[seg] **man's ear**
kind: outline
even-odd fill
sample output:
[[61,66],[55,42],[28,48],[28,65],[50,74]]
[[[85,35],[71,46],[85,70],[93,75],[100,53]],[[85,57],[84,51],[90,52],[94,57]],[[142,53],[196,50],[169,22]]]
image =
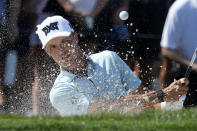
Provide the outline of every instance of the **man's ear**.
[[43,48],[43,49],[48,55],[48,56],[52,57],[51,56],[46,47]]

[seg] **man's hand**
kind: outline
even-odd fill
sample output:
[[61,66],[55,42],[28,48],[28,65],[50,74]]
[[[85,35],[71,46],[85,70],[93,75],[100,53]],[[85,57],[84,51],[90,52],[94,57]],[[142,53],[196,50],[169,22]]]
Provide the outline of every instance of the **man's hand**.
[[[189,81],[189,80],[185,78],[183,78],[177,81],[174,81],[171,85],[164,89],[163,88],[164,97],[164,101],[170,102],[171,101],[178,101],[181,95],[186,94],[188,90],[187,85],[188,87]],[[145,94],[137,95],[130,95],[125,97],[126,101],[139,101],[142,109],[151,108],[160,109],[160,104],[157,97],[157,93],[155,91],[151,91],[151,92]]]
[[189,83],[189,80],[185,78],[183,78],[177,81],[175,81],[171,84],[167,88],[163,89],[164,97],[164,101],[170,102],[171,101],[178,101],[181,95],[186,94],[188,90],[188,87],[187,87]]

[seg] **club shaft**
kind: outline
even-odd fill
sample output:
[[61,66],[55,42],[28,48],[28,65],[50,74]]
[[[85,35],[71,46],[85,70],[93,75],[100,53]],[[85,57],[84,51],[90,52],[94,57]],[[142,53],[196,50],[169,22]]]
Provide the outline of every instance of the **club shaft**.
[[193,65],[197,55],[197,48],[196,48],[192,58],[186,72],[184,77],[187,78],[188,78],[191,72],[192,68]]

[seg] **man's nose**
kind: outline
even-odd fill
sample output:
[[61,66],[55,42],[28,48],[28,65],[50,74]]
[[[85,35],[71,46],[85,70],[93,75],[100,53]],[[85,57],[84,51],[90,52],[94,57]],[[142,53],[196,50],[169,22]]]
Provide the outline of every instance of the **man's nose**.
[[65,51],[65,48],[61,46],[59,48],[60,53],[61,52]]
[[61,56],[66,54],[66,49],[61,48],[58,50],[58,54],[61,55]]

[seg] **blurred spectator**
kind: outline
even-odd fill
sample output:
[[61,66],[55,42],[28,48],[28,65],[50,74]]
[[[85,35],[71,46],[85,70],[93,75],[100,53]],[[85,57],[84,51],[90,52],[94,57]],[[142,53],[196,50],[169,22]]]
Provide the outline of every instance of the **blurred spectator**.
[[[195,0],[177,0],[171,7],[168,13],[168,14],[163,32],[161,43],[162,48],[163,62],[163,67],[161,71],[160,77],[162,84],[163,87],[175,79],[177,79],[184,76],[184,75],[192,57],[196,47],[197,47],[197,23],[197,1]],[[190,81],[188,93],[186,97],[186,99],[184,103],[184,106],[190,106],[197,105],[197,94],[196,90],[197,84],[196,79],[197,81],[197,60],[195,60],[195,62],[192,68],[192,71],[189,78]],[[176,63],[173,66],[172,63]]]
[[5,51],[4,47],[5,49],[4,44],[6,35],[5,34],[6,19],[8,6],[7,7],[7,3],[8,5],[7,0],[2,0],[0,3],[0,109],[2,108],[3,102],[3,89],[2,91],[3,85],[3,75],[4,71],[3,71],[4,69]]
[[[51,106],[48,95],[51,87],[53,83],[53,81],[56,76],[58,72],[56,70],[57,66],[51,58],[47,55],[46,54],[42,48],[40,41],[35,33],[37,29],[36,25],[35,27],[34,25],[34,31],[31,33],[29,45],[30,45],[30,53],[29,57],[30,61],[29,62],[33,71],[33,75],[32,96],[32,113],[31,111],[28,113],[35,115],[42,114],[54,114],[55,112]],[[56,14],[65,14],[65,12],[63,8],[59,5],[57,1],[51,0],[44,0],[43,2],[42,0],[42,5],[38,2],[37,1],[36,8],[40,10],[38,12],[37,10],[38,18],[36,24],[38,26],[43,20],[49,16]],[[50,65],[48,66],[46,68],[46,65]]]
[[37,115],[39,111],[38,108],[38,102],[39,104],[38,97],[38,91],[40,84],[40,75],[39,68],[43,66],[44,65],[40,64],[39,58],[42,59],[43,59],[43,51],[42,53],[40,43],[39,41],[35,34],[36,26],[39,25],[40,21],[46,17],[50,16],[48,15],[50,14],[44,14],[42,13],[44,8],[45,8],[48,2],[48,0],[42,0],[41,2],[38,0],[34,0],[34,5],[36,12],[37,16],[38,16],[35,24],[34,25],[33,31],[31,33],[29,41],[30,51],[29,57],[31,68],[33,71],[33,77],[32,94],[32,110],[29,111],[30,115]]
[[[18,17],[20,6],[20,0],[4,0],[0,2],[1,8],[1,20],[2,20],[0,25],[1,29],[0,35],[1,40],[0,49],[0,73],[0,87],[2,87],[4,99],[3,102],[4,108],[6,109],[9,102],[9,98],[13,96],[8,95],[7,93],[9,89],[8,88],[6,85],[9,84],[13,84],[15,80],[16,62],[17,56],[16,52],[14,50],[14,41],[17,39],[18,35],[18,29],[17,27]],[[16,58],[14,61],[13,61],[9,58]],[[9,80],[9,76],[11,81],[8,82],[7,80]],[[12,53],[12,52],[15,54],[14,56]],[[13,64],[8,64],[11,62]],[[9,65],[9,67],[7,66],[5,65]]]
[[[14,74],[16,73],[16,78],[12,81],[12,85],[5,86],[3,90],[4,91],[5,99],[6,99],[5,106],[7,112],[14,112],[23,113],[27,111],[29,107],[28,107],[30,103],[29,100],[30,99],[29,95],[31,91],[31,83],[31,70],[28,64],[29,42],[29,37],[32,30],[35,25],[35,22],[38,16],[37,15],[35,7],[35,0],[31,0],[27,1],[23,0],[9,0],[8,13],[8,22],[7,29],[8,31],[6,48],[9,49],[9,52],[14,52],[12,55],[14,59],[15,63],[13,64],[7,64],[10,65],[16,65],[11,68],[16,68]],[[5,81],[6,79],[6,75],[7,69],[10,73],[10,69],[6,68],[9,66],[6,66],[5,75]],[[6,63],[12,62],[11,60],[7,59]]]
[[[41,110],[39,112],[39,109],[40,99],[44,99],[40,97],[45,97],[45,95],[41,96],[38,94],[42,93],[38,91],[44,90],[44,88],[48,88],[49,91],[48,85],[47,87],[45,87],[47,83],[43,81],[43,78],[48,78],[49,80],[49,73],[45,74],[42,73],[45,72],[51,72],[49,71],[50,70],[46,71],[45,66],[47,63],[45,62],[49,62],[49,57],[44,54],[46,54],[43,50],[39,39],[38,38],[35,33],[36,29],[36,26],[30,37],[30,44],[31,50],[30,48],[30,53],[29,60],[30,58],[30,63],[32,66],[34,76],[34,80],[32,88],[32,111],[33,115],[38,115]],[[53,14],[47,13],[41,13],[37,21],[37,25],[38,25],[46,18],[52,15]],[[56,64],[52,63],[49,65],[53,66]],[[47,91],[44,92],[48,95],[47,92]],[[48,96],[47,95],[45,99],[49,97]],[[49,104],[47,107],[49,108]],[[45,103],[47,103],[46,100]],[[45,85],[42,84],[44,83]],[[50,68],[52,68],[51,66]],[[48,79],[47,81],[49,81]]]

